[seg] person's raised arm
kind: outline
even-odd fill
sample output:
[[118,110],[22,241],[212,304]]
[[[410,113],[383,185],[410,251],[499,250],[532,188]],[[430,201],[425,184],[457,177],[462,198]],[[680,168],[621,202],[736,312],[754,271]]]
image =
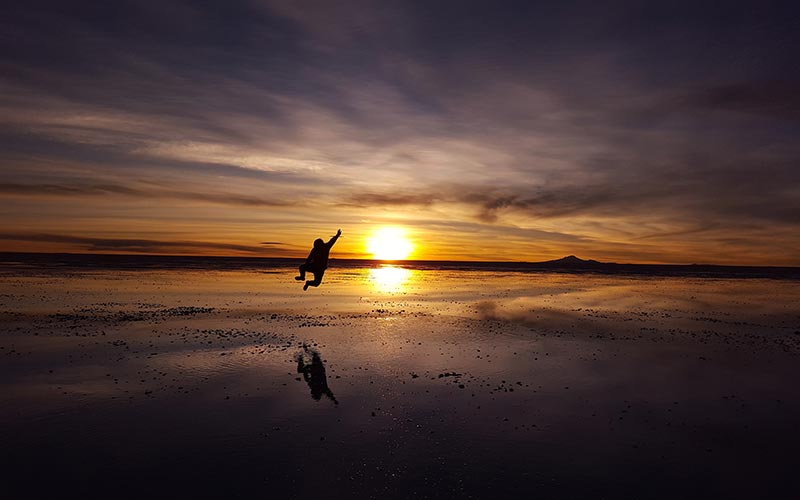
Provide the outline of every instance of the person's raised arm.
[[341,235],[341,229],[339,229],[336,234],[336,235],[331,238],[327,243],[328,248],[332,247]]

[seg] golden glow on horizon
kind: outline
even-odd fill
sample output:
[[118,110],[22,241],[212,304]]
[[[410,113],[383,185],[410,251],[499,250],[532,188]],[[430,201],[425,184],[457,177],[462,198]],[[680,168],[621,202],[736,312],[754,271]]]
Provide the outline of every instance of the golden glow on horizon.
[[371,283],[378,291],[388,293],[395,293],[403,291],[404,287],[412,274],[410,270],[401,267],[391,266],[382,266],[378,268],[369,269],[369,278]]
[[379,260],[403,260],[408,258],[412,253],[414,246],[408,238],[404,229],[396,227],[382,227],[375,230],[367,240],[366,247],[367,253],[372,255],[373,258]]

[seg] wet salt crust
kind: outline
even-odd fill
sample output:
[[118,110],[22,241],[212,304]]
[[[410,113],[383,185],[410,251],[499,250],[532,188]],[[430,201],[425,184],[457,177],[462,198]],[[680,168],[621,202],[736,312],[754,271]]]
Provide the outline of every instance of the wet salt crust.
[[800,291],[796,281],[613,276],[473,271],[330,269],[321,288],[302,293],[288,268],[276,271],[129,270],[56,273],[5,272],[0,279],[0,422],[5,492],[9,499],[68,491],[88,497],[137,497],[146,494],[193,496],[323,495],[329,498],[545,498],[604,497],[661,498],[789,498],[798,492],[794,479],[800,410],[796,386],[800,370]]

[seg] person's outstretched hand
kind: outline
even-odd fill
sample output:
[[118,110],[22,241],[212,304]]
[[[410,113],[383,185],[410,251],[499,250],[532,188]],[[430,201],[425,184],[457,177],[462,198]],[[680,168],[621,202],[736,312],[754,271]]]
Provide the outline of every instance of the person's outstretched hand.
[[336,232],[336,236],[340,236],[342,231],[340,230],[342,229],[338,229],[337,234]]

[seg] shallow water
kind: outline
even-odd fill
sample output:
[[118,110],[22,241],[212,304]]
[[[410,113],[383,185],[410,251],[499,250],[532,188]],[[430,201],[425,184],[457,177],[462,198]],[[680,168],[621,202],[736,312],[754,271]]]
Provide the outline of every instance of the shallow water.
[[0,357],[2,364],[0,423],[7,491],[14,497],[68,490],[89,496],[194,495],[324,495],[330,497],[603,497],[793,497],[800,408],[795,382],[800,374],[800,290],[797,281],[592,275],[386,268],[329,269],[322,287],[304,292],[288,268],[259,271],[194,270],[6,272],[0,278]]

